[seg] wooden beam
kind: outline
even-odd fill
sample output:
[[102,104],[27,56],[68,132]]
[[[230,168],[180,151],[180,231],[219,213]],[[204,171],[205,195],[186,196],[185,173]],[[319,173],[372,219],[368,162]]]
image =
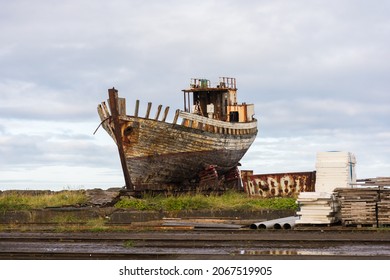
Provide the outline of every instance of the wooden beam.
[[118,98],[118,106],[119,104],[118,111],[120,116],[125,116],[126,114],[126,102],[125,98]]
[[114,88],[108,90],[109,96],[109,103],[114,125],[114,132],[118,149],[120,157],[123,172],[125,180],[126,188],[128,189],[132,189],[133,187],[128,169],[124,151],[122,137],[121,132],[121,128],[119,120],[118,96],[118,91]]
[[134,116],[137,117],[138,117],[139,109],[139,105],[140,101],[138,100],[136,100],[135,111]]
[[158,120],[162,107],[161,103],[158,107],[155,118],[155,120]]
[[169,108],[169,106],[167,107],[166,108],[164,112],[164,114],[162,120],[164,122],[165,122],[169,111],[170,106]]
[[176,124],[178,119],[180,110],[178,108],[175,113],[174,119],[173,120],[173,124]]
[[150,114],[152,103],[153,102],[148,102],[147,109],[146,113],[145,118],[148,119]]

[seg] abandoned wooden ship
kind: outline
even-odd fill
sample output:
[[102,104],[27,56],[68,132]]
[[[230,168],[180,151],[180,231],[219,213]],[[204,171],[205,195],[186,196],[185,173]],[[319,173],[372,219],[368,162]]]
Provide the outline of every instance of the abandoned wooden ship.
[[214,87],[210,85],[210,81],[205,79],[191,79],[190,88],[182,90],[184,97],[184,110],[176,110],[172,123],[167,121],[168,106],[161,115],[162,104],[158,106],[155,116],[151,116],[152,103],[148,103],[145,115],[139,115],[139,99],[135,103],[135,111],[133,115],[126,115],[126,99],[118,97],[118,91],[114,88],[109,90],[109,109],[104,101],[98,107],[98,112],[101,119],[101,124],[117,144],[125,179],[127,189],[138,191],[149,190],[164,190],[214,189],[230,187],[240,181],[238,166],[240,161],[255,139],[257,132],[257,121],[254,117],[254,104],[237,104],[236,78],[221,77],[218,84]]

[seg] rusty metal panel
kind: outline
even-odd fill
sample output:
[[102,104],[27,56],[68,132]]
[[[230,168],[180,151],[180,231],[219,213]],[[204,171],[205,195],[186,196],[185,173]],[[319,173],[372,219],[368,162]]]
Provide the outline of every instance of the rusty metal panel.
[[251,196],[272,197],[296,197],[301,192],[311,192],[315,191],[315,171],[305,172],[280,173],[270,174],[258,174],[254,175],[252,171],[241,171],[242,180],[245,192]]

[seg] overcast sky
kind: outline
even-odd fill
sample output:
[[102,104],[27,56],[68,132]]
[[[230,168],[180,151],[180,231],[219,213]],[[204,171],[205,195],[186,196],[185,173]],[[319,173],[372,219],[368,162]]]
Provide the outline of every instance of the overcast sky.
[[191,1],[175,0],[161,1],[111,0],[15,1],[0,0],[0,189],[70,189],[121,187],[124,182],[117,149],[113,141],[102,128],[92,135],[100,121],[95,107],[107,97],[107,89],[115,86],[121,96],[126,97],[130,112],[134,107],[134,100],[141,99],[141,105],[151,101],[156,108],[158,104],[171,107],[171,113],[183,106],[181,90],[188,87],[191,78],[209,78],[213,84],[221,76],[236,77],[239,102],[254,103],[260,130],[256,140],[242,161],[242,169],[250,169],[257,173],[272,173],[315,170],[316,153],[320,151],[348,151],[355,154],[357,161],[356,170],[358,179],[390,175],[390,1],[343,0],[217,1],[205,0]]

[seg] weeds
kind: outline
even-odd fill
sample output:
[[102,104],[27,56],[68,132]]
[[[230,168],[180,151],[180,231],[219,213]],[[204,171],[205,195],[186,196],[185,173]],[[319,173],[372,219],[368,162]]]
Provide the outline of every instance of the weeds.
[[87,198],[83,191],[63,191],[59,192],[51,192],[43,194],[28,194],[20,193],[16,192],[4,193],[0,195],[0,210],[15,210],[38,209],[48,207],[58,207],[70,205],[79,205],[87,202]]
[[89,230],[89,231],[96,232],[103,232],[108,230],[109,228],[109,226],[105,225],[105,221],[106,222],[103,218],[98,218],[96,219],[88,220],[86,224],[86,228],[90,229]]
[[[268,198],[248,197],[248,195],[241,192],[229,191],[221,195],[212,194],[207,196],[199,194],[194,195],[164,196],[146,196],[141,199],[122,197],[115,205],[116,208],[128,209],[140,211],[162,211],[203,210],[207,209],[212,210],[249,210],[269,209],[273,210],[278,209],[286,209],[297,210],[297,205],[294,198],[284,198],[280,197],[272,198]],[[84,191],[63,191],[59,192],[51,192],[43,194],[23,194],[14,192],[0,194],[0,211],[13,210],[39,209],[49,207],[56,207],[85,204],[88,201]]]
[[293,198],[260,198],[248,197],[245,193],[241,193],[232,191],[221,195],[211,195],[207,196],[198,194],[199,195],[185,195],[166,197],[162,196],[152,197],[145,197],[144,199],[122,198],[114,207],[143,211],[145,210],[166,211],[199,210],[205,209],[216,210],[252,210],[267,209],[278,210],[287,209],[296,210],[297,208],[296,200]]
[[124,242],[124,246],[127,248],[131,248],[135,246],[135,241],[133,240],[127,240]]
[[115,204],[115,207],[118,208],[124,208],[138,210],[153,210],[150,204],[146,200],[140,199],[129,198],[125,197],[127,198],[123,198]]

